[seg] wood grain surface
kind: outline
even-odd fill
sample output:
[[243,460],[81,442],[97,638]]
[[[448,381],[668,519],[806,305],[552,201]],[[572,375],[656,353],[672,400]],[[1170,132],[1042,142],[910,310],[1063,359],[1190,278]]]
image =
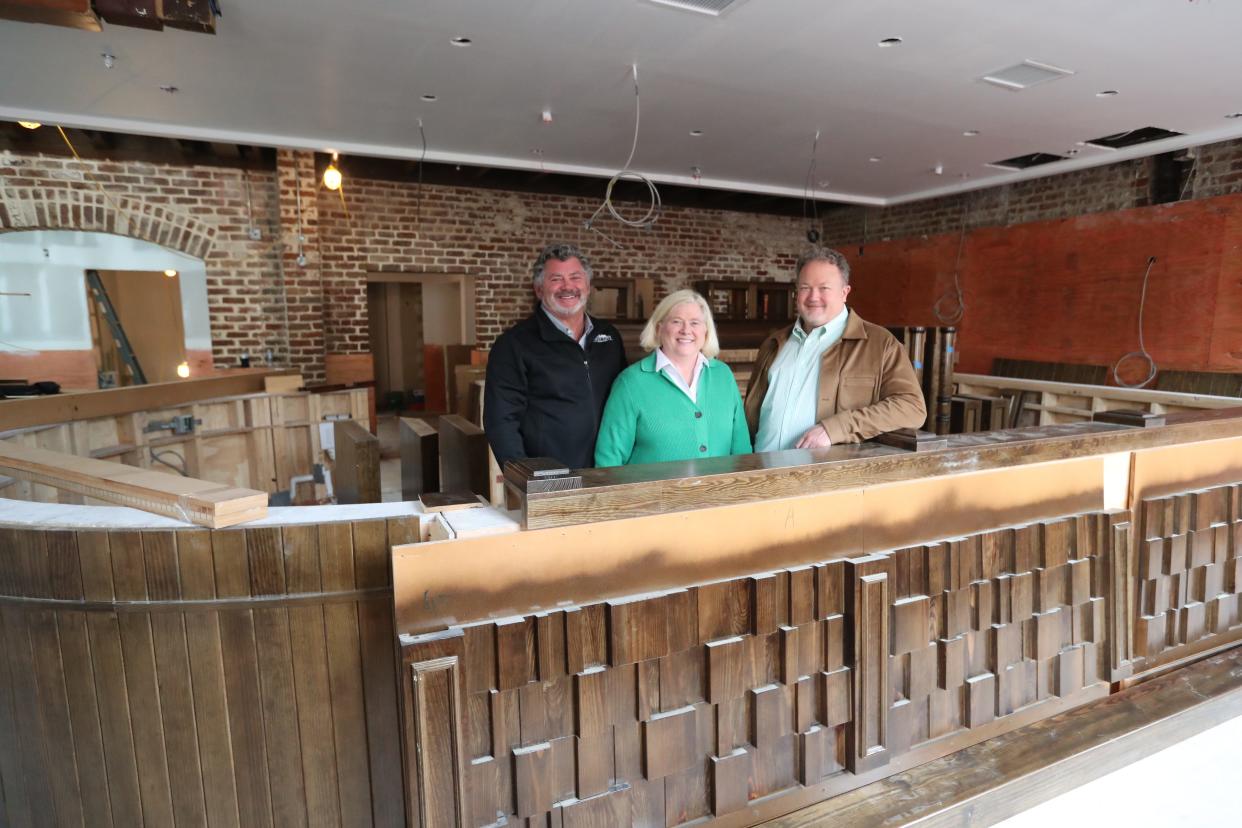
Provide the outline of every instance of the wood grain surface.
[[417,518],[243,530],[91,531],[0,529],[0,825],[185,825],[226,826],[326,825],[405,826],[388,558],[389,545],[417,539]]

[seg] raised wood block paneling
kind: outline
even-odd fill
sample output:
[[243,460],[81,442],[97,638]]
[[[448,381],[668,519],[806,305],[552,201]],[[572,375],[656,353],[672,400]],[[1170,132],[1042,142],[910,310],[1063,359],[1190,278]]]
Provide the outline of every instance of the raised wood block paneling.
[[1137,512],[1141,521],[1137,541],[1137,564],[1133,580],[1135,599],[1133,620],[1135,670],[1140,671],[1157,663],[1166,663],[1230,641],[1242,640],[1242,517],[1237,507],[1242,484],[1228,484],[1165,497],[1143,499]]
[[[985,737],[1104,693],[1107,686],[1106,560],[1116,516],[1090,512],[864,556],[831,560],[692,587],[470,624],[459,629],[461,682],[470,697],[463,703],[464,800],[472,805],[469,823],[480,827],[504,818],[542,826],[616,817],[671,826],[707,817],[742,818],[752,800],[828,785],[846,791],[863,774],[919,750],[931,756],[956,732],[954,745]],[[406,648],[410,663],[442,658],[449,629]]]

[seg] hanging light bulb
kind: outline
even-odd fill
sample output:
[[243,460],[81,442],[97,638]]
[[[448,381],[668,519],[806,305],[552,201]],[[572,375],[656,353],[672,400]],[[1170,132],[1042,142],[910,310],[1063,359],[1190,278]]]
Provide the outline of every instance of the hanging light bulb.
[[178,376],[183,379],[190,377],[190,368],[187,361],[182,361],[177,367],[176,371]]
[[169,278],[174,278],[178,275],[178,271],[174,269],[164,269],[164,275]]
[[33,121],[18,121],[18,124],[23,127],[30,130],[34,130],[39,128],[43,125],[39,122]]
[[332,152],[332,162],[325,170],[323,176],[323,183],[326,188],[332,191],[338,190],[341,186],[342,182],[342,174],[336,166],[336,162],[338,158],[338,153]]

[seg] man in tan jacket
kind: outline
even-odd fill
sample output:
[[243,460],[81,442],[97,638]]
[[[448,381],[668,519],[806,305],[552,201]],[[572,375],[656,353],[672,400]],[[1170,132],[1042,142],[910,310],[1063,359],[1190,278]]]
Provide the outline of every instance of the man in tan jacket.
[[846,307],[850,269],[845,256],[834,250],[818,247],[806,252],[797,262],[797,321],[790,327],[773,332],[761,345],[745,401],[745,409],[756,451],[827,447],[833,444],[861,441],[898,428],[920,428],[926,420],[925,401],[904,347],[884,328],[867,322]]

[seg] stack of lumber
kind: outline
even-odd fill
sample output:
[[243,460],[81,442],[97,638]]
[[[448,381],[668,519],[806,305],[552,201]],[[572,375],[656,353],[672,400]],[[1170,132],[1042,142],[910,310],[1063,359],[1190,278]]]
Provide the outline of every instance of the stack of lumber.
[[267,516],[268,495],[264,492],[226,486],[207,481],[133,467],[113,462],[80,457],[47,450],[0,442],[0,472],[14,477],[107,502],[131,507],[183,520],[211,528],[222,528]]

